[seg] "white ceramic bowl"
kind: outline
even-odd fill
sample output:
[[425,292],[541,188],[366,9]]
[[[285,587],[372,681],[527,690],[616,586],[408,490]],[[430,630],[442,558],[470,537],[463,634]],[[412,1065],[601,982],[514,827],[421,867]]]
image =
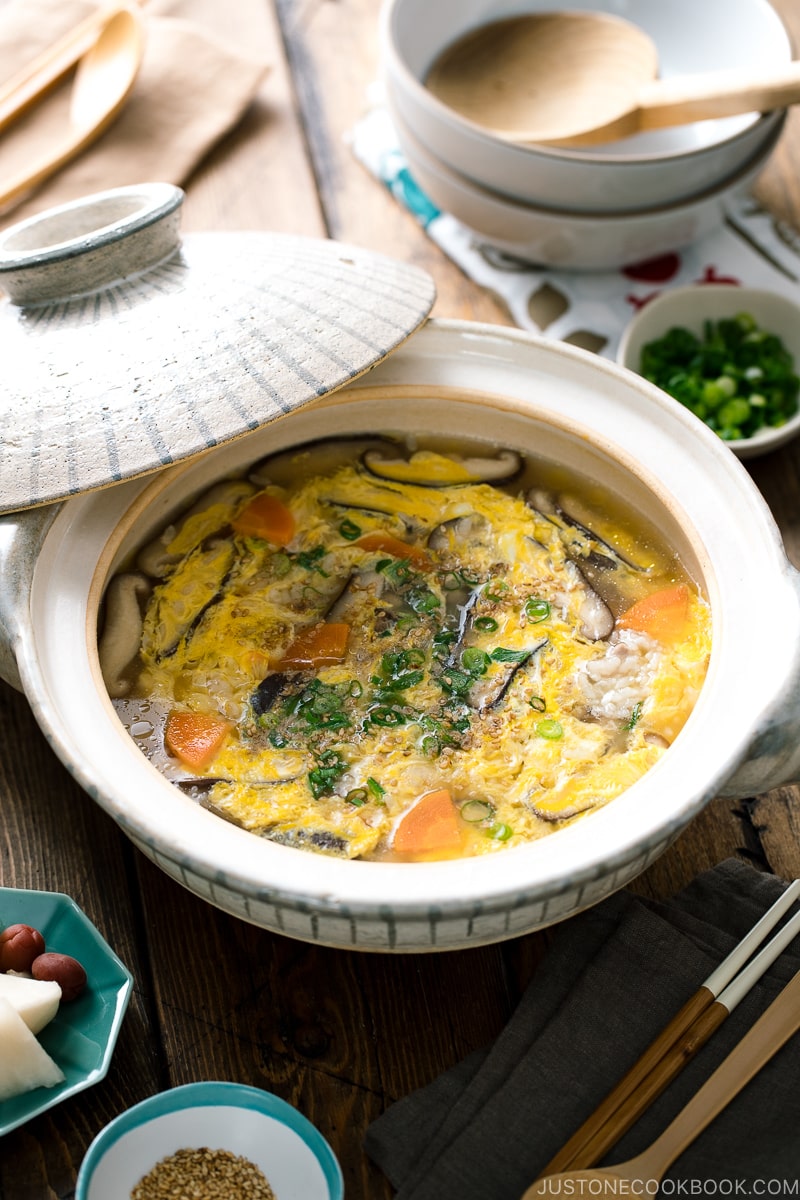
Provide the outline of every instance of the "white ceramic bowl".
[[541,265],[568,270],[603,270],[632,264],[689,245],[722,223],[728,202],[738,195],[746,195],[765,164],[780,133],[780,124],[751,160],[731,178],[688,199],[631,213],[606,211],[590,214],[557,210],[514,201],[482,187],[445,165],[425,148],[390,105],[398,140],[414,179],[433,202],[496,247],[512,255]]
[[756,155],[780,122],[782,113],[748,114],[657,131],[603,146],[577,150],[510,145],[460,116],[429,93],[422,82],[438,54],[461,35],[491,20],[528,12],[583,9],[609,11],[642,27],[656,42],[663,77],[720,69],[752,69],[787,63],[793,55],[784,25],[766,0],[617,0],[457,0],[386,0],[381,21],[382,75],[391,104],[429,152],[445,164],[483,186],[517,200],[570,211],[634,210],[684,199],[733,174]]
[[[398,288],[397,266],[380,259],[360,268],[349,307],[319,266],[331,256],[350,272],[357,252],[308,240],[294,255],[309,265],[289,294],[306,324],[289,325],[286,277],[270,275],[261,234],[195,234],[147,269],[136,271],[131,253],[125,281],[95,278],[93,303],[87,304],[78,269],[73,292],[44,293],[37,309],[2,310],[11,373],[24,374],[20,346],[52,361],[58,389],[67,389],[76,412],[86,371],[74,348],[80,333],[114,346],[113,356],[92,356],[89,382],[104,395],[97,371],[109,368],[109,390],[125,377],[120,362],[135,368],[146,335],[154,403],[139,402],[143,425],[169,439],[171,427],[193,419],[207,426],[219,404],[219,379],[225,378],[225,401],[241,406],[257,428],[206,441],[206,452],[146,476],[106,477],[106,488],[0,517],[0,674],[26,694],[46,738],[76,779],[147,856],[179,883],[226,911],[275,932],[327,945],[382,951],[454,949],[513,937],[572,915],[629,882],[661,853],[712,796],[761,792],[800,775],[800,588],[766,504],[744,469],[716,436],[676,402],[620,366],[572,347],[497,326],[430,321],[369,372],[377,348],[363,337],[366,321]],[[474,858],[427,863],[353,862],[281,845],[222,820],[166,781],[125,730],[103,685],[96,636],[106,583],[141,546],[213,483],[268,455],[315,438],[378,431],[475,439],[557,462],[618,497],[663,532],[707,596],[712,610],[713,644],[706,681],[688,723],[659,763],[613,802],[543,839]],[[59,243],[51,211],[47,253],[33,254],[31,226],[19,270],[27,295],[56,268],[60,290],[70,282],[65,265],[85,255],[98,273],[103,250],[92,235],[92,211],[83,211],[79,238]],[[314,355],[327,362],[326,333],[360,336],[356,362],[344,387],[319,399],[308,379]],[[288,386],[278,394],[289,412],[266,424],[286,360],[277,353],[290,335],[307,341],[310,353],[296,364],[306,390],[298,397]],[[253,264],[240,278],[267,293],[242,297],[224,274],[206,304],[207,289],[232,261]],[[152,240],[103,225],[115,268],[125,239],[147,252]],[[422,282],[412,270],[401,282],[416,325]],[[340,314],[308,318],[321,298],[340,299]],[[224,317],[228,329],[224,376],[216,336]],[[768,596],[769,615],[753,638],[753,617]],[[182,331],[188,323],[194,331],[187,351]],[[120,349],[121,324],[132,344]]]
[[[643,345],[665,335],[672,327],[681,326],[698,336],[702,335],[704,322],[733,317],[740,313],[750,313],[761,328],[777,335],[794,358],[796,369],[800,370],[800,305],[789,297],[778,293],[752,288],[729,285],[699,285],[668,290],[648,302],[629,323],[619,343],[617,361],[622,365],[638,373]],[[761,430],[752,437],[725,443],[738,457],[744,459],[764,454],[785,444],[800,433],[800,411],[782,426]]]
[[[150,481],[132,481],[52,507],[1,518],[0,561],[5,587],[0,597],[0,624],[11,638],[20,684],[52,746],[75,776],[145,854],[181,884],[228,912],[276,932],[329,945],[370,950],[414,951],[463,947],[509,938],[573,915],[624,885],[651,864],[713,795],[748,795],[798,776],[800,748],[796,734],[800,639],[798,576],[789,564],[770,512],[744,469],[720,440],[677,403],[626,370],[575,348],[500,327],[433,320],[365,378],[331,396]],[[708,595],[713,613],[714,643],[707,679],[692,716],[669,751],[652,770],[612,803],[542,840],[480,858],[417,864],[346,861],[282,846],[222,821],[174,787],[147,761],[118,719],[101,680],[96,643],[98,611],[106,581],[134,546],[151,536],[211,482],[271,452],[317,437],[383,429],[465,436],[546,456],[610,488],[664,531]],[[771,613],[753,639],[753,612],[761,611],[767,594]]]
[[149,1097],[112,1120],[91,1143],[78,1173],[75,1200],[129,1200],[134,1187],[157,1163],[181,1149],[223,1150],[247,1159],[261,1169],[279,1200],[342,1200],[344,1193],[341,1169],[329,1145],[315,1127],[293,1107],[272,1094],[253,1087],[227,1082],[201,1082],[181,1086]]

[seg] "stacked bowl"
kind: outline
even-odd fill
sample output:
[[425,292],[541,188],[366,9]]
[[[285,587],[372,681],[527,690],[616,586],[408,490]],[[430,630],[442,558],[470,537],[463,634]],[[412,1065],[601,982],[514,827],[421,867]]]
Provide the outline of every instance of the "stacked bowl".
[[433,202],[501,250],[543,265],[576,270],[606,269],[633,263],[689,244],[721,223],[731,200],[748,192],[772,153],[784,125],[785,110],[744,114],[645,132],[619,141],[581,148],[512,143],[440,101],[425,84],[432,67],[443,52],[463,36],[496,21],[528,14],[589,10],[622,17],[648,34],[657,48],[660,78],[666,79],[712,71],[775,69],[792,60],[792,48],[786,29],[767,0],[613,0],[465,0],[386,0],[381,21],[382,71],[388,109],[411,174]]

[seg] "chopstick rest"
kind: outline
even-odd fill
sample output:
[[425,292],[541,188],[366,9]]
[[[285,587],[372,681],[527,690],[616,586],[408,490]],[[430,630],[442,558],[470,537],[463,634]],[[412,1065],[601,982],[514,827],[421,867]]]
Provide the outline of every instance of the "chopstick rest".
[[751,988],[800,931],[800,911],[749,961],[755,950],[800,896],[800,880],[795,880],[689,999],[609,1094],[542,1170],[537,1179],[570,1169],[588,1168],[597,1164],[705,1044]]

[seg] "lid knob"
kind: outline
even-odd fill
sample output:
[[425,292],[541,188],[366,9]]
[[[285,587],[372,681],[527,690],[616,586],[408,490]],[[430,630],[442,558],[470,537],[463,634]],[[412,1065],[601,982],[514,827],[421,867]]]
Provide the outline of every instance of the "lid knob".
[[31,305],[83,294],[136,275],[170,257],[180,245],[179,227],[183,190],[170,184],[157,182],[122,187],[101,192],[49,209],[0,232],[0,286],[15,305]]

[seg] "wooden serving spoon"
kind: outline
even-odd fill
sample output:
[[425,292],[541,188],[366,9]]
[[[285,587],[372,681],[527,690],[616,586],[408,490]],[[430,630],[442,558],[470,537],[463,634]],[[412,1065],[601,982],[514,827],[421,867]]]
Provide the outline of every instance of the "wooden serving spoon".
[[[124,6],[112,10],[98,31],[96,39],[78,63],[71,91],[68,127],[63,138],[46,155],[0,187],[0,206],[8,203],[43,181],[74,157],[109,126],[119,113],[136,80],[144,50],[144,21],[138,8]],[[28,108],[35,97],[28,92],[20,108]],[[42,84],[41,95],[52,86],[52,79],[46,78]],[[14,114],[3,112],[5,124]]]
[[471,32],[444,51],[434,64],[425,82],[430,91],[456,112],[504,139],[520,144],[555,143],[565,146],[586,146],[615,140],[648,130],[786,106],[800,101],[800,62],[761,72],[726,71],[690,75],[664,80],[657,79],[658,61],[656,48],[647,34],[624,20],[600,12],[568,12],[535,14],[498,21]]
[[[559,1192],[563,1194],[603,1194],[605,1190],[619,1194],[621,1189],[614,1184],[635,1181],[641,1184],[659,1183],[667,1169],[800,1027],[800,972],[798,972],[661,1135],[643,1152],[633,1159],[604,1168],[583,1169],[544,1176],[527,1188],[520,1200],[529,1200]],[[593,1188],[562,1187],[565,1184],[589,1184],[593,1182],[601,1186]],[[653,1196],[653,1189],[646,1187],[635,1194]]]

